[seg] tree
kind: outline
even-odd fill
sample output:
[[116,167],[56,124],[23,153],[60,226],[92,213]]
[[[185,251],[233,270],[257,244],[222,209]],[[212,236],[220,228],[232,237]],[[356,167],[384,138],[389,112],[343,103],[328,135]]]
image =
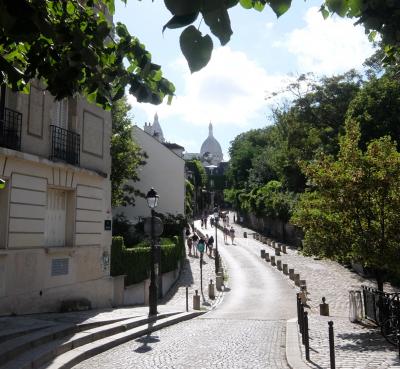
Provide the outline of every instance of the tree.
[[126,87],[129,86],[129,92],[136,97],[139,102],[161,103],[166,94],[172,97],[175,87],[162,76],[160,66],[152,63],[150,54],[136,37],[131,36],[124,25],[118,22],[114,29],[110,18],[114,11],[114,0],[90,0],[86,1],[68,0],[57,1],[43,0],[0,0],[0,85],[5,83],[15,91],[27,91],[31,79],[41,79],[46,85],[48,90],[58,99],[77,94],[84,94],[89,101],[107,108],[124,95]]
[[[167,94],[171,99],[175,87],[161,75],[160,66],[152,63],[150,54],[135,36],[130,35],[125,26],[119,22],[113,31],[109,17],[114,13],[114,0],[89,0],[85,1],[71,0],[0,0],[0,84],[5,83],[15,91],[26,91],[31,80],[37,78],[45,82],[49,91],[59,99],[76,94],[83,94],[91,101],[108,108],[117,100],[123,96],[126,88],[140,102],[161,103]],[[209,34],[204,35],[193,24],[200,16],[204,23],[223,45],[228,43],[233,32],[231,26],[228,9],[239,4],[244,8],[262,11],[267,4],[279,18],[290,8],[292,0],[163,0],[172,17],[162,29],[186,27],[180,37],[180,46],[192,72],[197,71],[204,67],[211,58],[213,43]],[[381,35],[386,64],[398,65],[400,57],[400,19],[399,2],[392,0],[324,0],[320,11],[325,18],[334,13],[355,19],[357,24],[363,24],[372,41],[377,34]]]
[[131,108],[125,97],[114,103],[112,109],[112,130],[111,145],[110,149],[112,162],[111,171],[112,199],[112,207],[135,205],[135,196],[145,196],[141,192],[135,189],[131,183],[139,180],[137,172],[139,166],[145,164],[146,155],[132,139],[132,126],[128,113]]
[[385,135],[389,135],[400,144],[400,82],[392,77],[391,73],[378,78],[374,77],[364,85],[356,95],[350,104],[346,116],[347,119],[358,122],[361,130],[360,147],[365,150],[368,142],[375,138],[378,138]]
[[229,150],[230,158],[229,168],[227,173],[228,179],[235,188],[245,188],[248,186],[248,182],[253,159],[257,157],[261,153],[263,149],[269,142],[268,135],[269,128],[261,129],[251,130],[237,136],[231,143]]
[[295,224],[301,227],[305,234],[303,244],[305,253],[338,259],[351,259],[374,271],[379,290],[383,291],[383,284],[387,271],[399,271],[398,259],[400,255],[400,235],[398,231],[400,224],[398,213],[400,208],[400,154],[396,149],[396,143],[387,136],[371,141],[364,153],[359,147],[361,133],[358,124],[348,121],[346,125],[346,134],[340,139],[340,151],[337,161],[331,155],[322,155],[318,160],[304,165],[304,171],[312,185],[311,189],[302,195],[291,220]]

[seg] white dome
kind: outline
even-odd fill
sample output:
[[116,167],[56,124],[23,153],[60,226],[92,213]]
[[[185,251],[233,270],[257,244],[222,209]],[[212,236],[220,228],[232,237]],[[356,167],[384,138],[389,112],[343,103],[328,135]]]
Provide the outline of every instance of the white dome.
[[209,125],[209,135],[202,145],[201,144],[200,156],[203,162],[206,162],[213,165],[217,165],[223,160],[223,156],[221,147],[218,141],[214,138],[213,133],[213,128],[211,122]]

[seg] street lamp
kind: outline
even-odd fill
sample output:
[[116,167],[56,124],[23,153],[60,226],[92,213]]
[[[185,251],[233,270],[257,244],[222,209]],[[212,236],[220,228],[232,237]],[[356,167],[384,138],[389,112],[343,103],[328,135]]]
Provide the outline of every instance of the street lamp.
[[150,275],[149,298],[149,315],[157,315],[157,289],[155,267],[155,212],[154,208],[157,207],[159,197],[156,191],[152,187],[146,196],[147,203],[151,211],[151,264]]
[[217,207],[215,207],[214,210],[214,218],[215,236],[216,249],[215,256],[215,273],[217,274],[219,271],[219,257],[218,246],[217,229],[219,218],[219,212]]

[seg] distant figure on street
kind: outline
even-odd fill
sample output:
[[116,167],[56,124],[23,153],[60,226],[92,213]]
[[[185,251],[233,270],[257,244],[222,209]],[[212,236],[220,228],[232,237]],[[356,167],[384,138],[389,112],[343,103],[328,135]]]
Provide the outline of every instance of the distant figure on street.
[[235,231],[232,225],[229,231],[230,237],[231,237],[232,245],[234,245]]
[[197,246],[199,239],[199,238],[196,233],[192,236],[192,246],[194,251],[194,255],[195,257],[199,256],[197,254]]
[[203,256],[205,249],[205,239],[202,237],[201,237],[197,244],[197,250],[199,251],[201,260],[203,260]]
[[209,256],[211,257],[212,255],[214,240],[213,236],[211,235],[208,240],[207,247],[208,245]]
[[227,226],[224,226],[223,229],[224,243],[227,244],[228,242],[228,238],[229,230]]
[[188,237],[187,240],[187,245],[189,250],[189,254],[191,257],[192,252],[192,248],[193,242],[192,237]]
[[207,228],[208,217],[206,214],[204,217],[204,226],[206,230]]
[[214,225],[214,219],[212,216],[210,219],[210,224],[212,228]]

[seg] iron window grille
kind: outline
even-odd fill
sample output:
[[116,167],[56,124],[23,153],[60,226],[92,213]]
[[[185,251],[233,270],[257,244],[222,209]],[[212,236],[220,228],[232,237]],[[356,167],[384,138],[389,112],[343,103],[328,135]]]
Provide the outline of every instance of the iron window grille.
[[73,165],[80,165],[80,135],[73,132],[54,125],[50,125],[51,131],[51,153],[50,160],[61,160]]
[[21,137],[22,117],[22,113],[13,110],[8,108],[4,108],[4,110],[0,112],[0,146],[19,151],[21,148]]

